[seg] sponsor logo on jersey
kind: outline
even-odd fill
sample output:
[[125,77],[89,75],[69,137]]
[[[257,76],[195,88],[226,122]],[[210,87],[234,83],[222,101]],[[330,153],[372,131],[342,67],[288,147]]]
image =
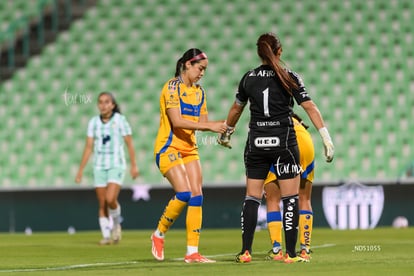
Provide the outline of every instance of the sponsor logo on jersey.
[[175,94],[170,92],[170,96],[169,97],[166,101],[166,104],[169,106],[177,106],[179,105],[179,101],[178,98],[177,98],[173,95]]
[[261,77],[273,77],[275,76],[275,72],[272,70],[259,70],[256,74],[256,76]]
[[260,121],[256,122],[257,126],[261,127],[264,126],[280,126],[280,122],[278,121]]
[[277,137],[257,137],[256,139],[255,137],[254,143],[256,147],[278,147],[280,144],[280,139]]
[[111,140],[111,136],[109,135],[103,135],[102,138],[102,144],[104,145]]

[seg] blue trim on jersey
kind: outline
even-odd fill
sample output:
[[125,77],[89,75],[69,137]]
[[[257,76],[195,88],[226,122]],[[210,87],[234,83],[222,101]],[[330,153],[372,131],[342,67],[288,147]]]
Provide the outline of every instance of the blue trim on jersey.
[[273,163],[270,167],[269,171],[274,174],[276,174],[275,169]]
[[171,130],[167,141],[163,147],[161,149],[156,155],[156,163],[159,169],[160,154],[165,152],[171,144],[173,136],[173,131]]
[[313,212],[308,210],[300,210],[299,213],[301,215],[305,215],[310,214],[308,215],[313,215]]
[[[201,88],[202,96],[202,98],[200,103],[198,105],[194,105],[186,103],[182,100],[181,96],[178,98],[180,98],[180,102],[181,114],[183,115],[187,115],[197,117],[201,116],[200,115],[200,110],[204,102],[204,92]],[[180,93],[180,91],[177,92]]]
[[273,212],[268,212],[267,215],[267,223],[278,221],[282,221],[281,214],[281,212],[279,211],[275,211]]
[[188,202],[190,200],[191,196],[191,192],[189,191],[185,192],[177,192],[175,196],[176,198],[177,199],[184,202]]
[[310,173],[314,170],[314,166],[315,166],[314,160],[313,160],[302,173],[301,176],[302,179],[306,179],[309,173]]
[[197,206],[202,206],[203,202],[203,195],[198,195],[200,196],[197,196],[190,198],[189,203],[188,201],[189,206],[194,206],[199,207]]

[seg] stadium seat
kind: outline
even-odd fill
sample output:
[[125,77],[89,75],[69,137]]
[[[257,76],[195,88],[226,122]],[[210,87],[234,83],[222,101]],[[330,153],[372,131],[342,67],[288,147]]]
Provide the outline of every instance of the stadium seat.
[[[174,73],[176,61],[185,50],[191,47],[199,47],[208,53],[210,64],[202,83],[208,94],[209,117],[216,120],[224,119],[232,102],[242,74],[260,63],[256,55],[255,45],[258,34],[269,31],[276,32],[283,42],[283,61],[302,76],[310,94],[321,110],[336,145],[336,156],[333,164],[326,164],[318,134],[312,125],[310,130],[315,142],[317,167],[316,180],[337,181],[349,178],[395,178],[412,157],[411,135],[414,99],[410,91],[414,89],[414,52],[411,46],[413,29],[411,22],[414,7],[412,1],[314,1],[250,2],[246,1],[226,2],[214,0],[208,2],[197,0],[179,6],[176,1],[148,1],[137,4],[133,1],[100,1],[38,56],[32,58],[25,68],[18,71],[11,80],[0,83],[0,110],[8,110],[3,116],[10,134],[1,136],[13,154],[0,157],[4,174],[0,180],[0,187],[59,187],[72,185],[82,151],[88,120],[97,113],[96,100],[98,93],[104,90],[114,92],[133,129],[138,161],[145,182],[152,184],[165,183],[153,160],[153,143],[158,129],[159,97],[162,86]],[[243,150],[247,133],[248,113],[247,107],[233,136],[233,150],[228,150],[212,144],[200,147],[205,183],[244,183]],[[0,1],[0,18],[9,21],[12,14],[26,14],[33,1]],[[64,92],[91,96],[92,103],[65,103]],[[34,170],[25,157],[29,153],[37,162]],[[22,164],[18,176],[13,173],[16,164]],[[283,14],[275,18],[274,10],[283,10]],[[10,140],[27,146],[23,147],[13,146]],[[90,185],[92,180],[88,175],[85,185]],[[126,186],[135,183],[127,177]],[[207,137],[216,137],[211,133],[203,133]],[[305,121],[311,124],[305,113]]]

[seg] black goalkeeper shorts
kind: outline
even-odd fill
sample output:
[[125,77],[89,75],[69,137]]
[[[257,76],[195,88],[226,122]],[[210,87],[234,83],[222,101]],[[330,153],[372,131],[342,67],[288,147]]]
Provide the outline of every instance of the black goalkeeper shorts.
[[276,175],[278,179],[290,179],[295,177],[302,172],[301,171],[298,146],[296,145],[291,147],[285,148],[277,148],[276,150],[268,151],[249,151],[247,146],[245,149],[244,158],[246,172],[246,176],[251,179],[266,179],[271,165],[274,165]]

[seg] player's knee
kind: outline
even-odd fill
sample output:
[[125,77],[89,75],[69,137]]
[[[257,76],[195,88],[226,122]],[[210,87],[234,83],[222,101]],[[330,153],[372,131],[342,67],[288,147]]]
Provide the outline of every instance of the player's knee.
[[261,197],[257,197],[249,195],[246,195],[245,198],[244,202],[245,200],[245,202],[250,201],[258,203],[260,206],[261,202]]
[[280,199],[280,194],[279,192],[275,190],[276,191],[266,191],[266,201],[279,202],[281,198]]
[[112,197],[107,197],[106,200],[106,205],[111,209],[115,209],[117,206],[117,199]]

